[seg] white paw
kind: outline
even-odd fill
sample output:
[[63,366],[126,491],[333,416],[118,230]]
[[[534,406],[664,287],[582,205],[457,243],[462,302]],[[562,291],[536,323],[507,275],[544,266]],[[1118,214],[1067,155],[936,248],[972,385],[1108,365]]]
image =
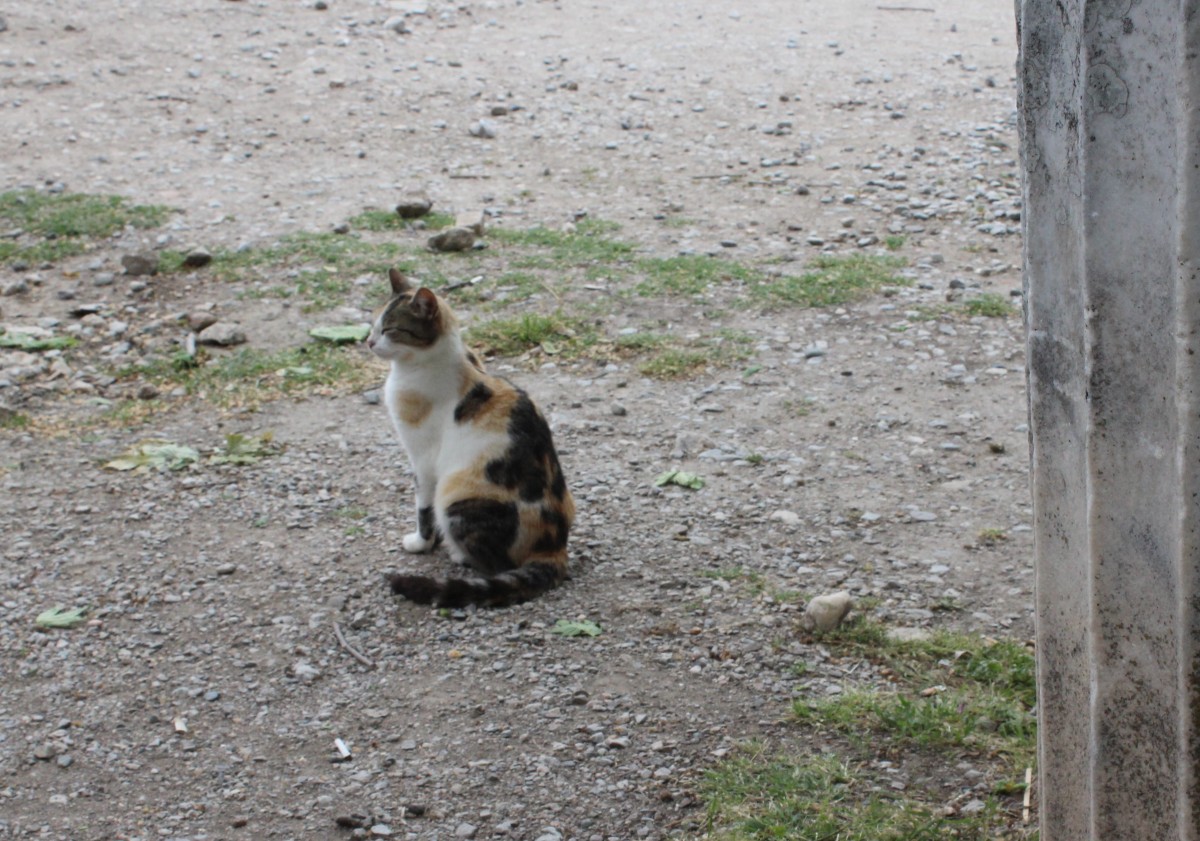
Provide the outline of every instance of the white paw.
[[465,565],[469,562],[466,553],[457,546],[452,543],[448,543],[447,549],[452,562]]
[[433,546],[435,541],[432,539],[427,540],[421,537],[418,531],[404,535],[402,545],[405,551],[416,554],[424,553],[430,550]]

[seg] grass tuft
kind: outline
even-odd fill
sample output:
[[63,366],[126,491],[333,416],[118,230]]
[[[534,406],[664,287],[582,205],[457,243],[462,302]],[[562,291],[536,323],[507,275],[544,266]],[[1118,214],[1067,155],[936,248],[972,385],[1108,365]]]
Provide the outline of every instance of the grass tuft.
[[539,347],[548,354],[562,354],[568,357],[576,356],[596,341],[596,333],[584,320],[557,313],[551,314],[527,313],[516,317],[495,319],[470,327],[467,333],[468,342],[483,347],[487,355],[515,356]]
[[1005,296],[994,293],[985,293],[964,302],[964,311],[971,316],[979,316],[997,318],[1004,318],[1012,316],[1016,310]]
[[908,286],[911,282],[896,272],[908,262],[900,257],[884,255],[856,255],[842,256],[826,255],[812,260],[809,271],[802,275],[787,275],[763,281],[751,287],[751,293],[758,299],[767,303],[811,307],[837,306],[858,300],[886,286]]
[[[709,839],[836,839],[848,841],[1027,838],[1035,831],[1017,823],[1025,767],[1033,766],[1035,736],[1033,655],[1021,644],[941,631],[924,640],[901,642],[890,639],[880,623],[860,620],[820,638],[836,658],[863,655],[894,681],[892,689],[859,689],[795,702],[793,709],[796,726],[827,731],[823,741],[839,751],[821,756],[770,754],[754,745],[711,771],[703,787],[708,801]],[[986,773],[987,789],[970,795],[983,802],[983,808],[966,813],[945,806],[964,801],[922,780],[936,764],[956,765],[965,756]],[[898,790],[891,784],[900,771],[910,783]]]
[[139,228],[152,228],[164,224],[171,210],[162,206],[131,205],[122,197],[67,193],[53,194],[27,190],[0,193],[0,227],[21,230],[21,236],[0,241],[0,262],[23,260],[31,262],[52,261],[83,253],[91,241],[109,237],[128,226]]

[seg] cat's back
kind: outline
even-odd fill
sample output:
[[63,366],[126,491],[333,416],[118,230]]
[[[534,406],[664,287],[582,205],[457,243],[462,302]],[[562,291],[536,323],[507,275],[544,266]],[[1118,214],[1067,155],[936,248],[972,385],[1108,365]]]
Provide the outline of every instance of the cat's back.
[[487,437],[492,443],[487,461],[475,466],[482,474],[479,479],[512,492],[523,502],[532,503],[548,500],[570,504],[570,498],[548,423],[536,404],[526,392],[504,378],[473,370],[453,413],[453,422],[464,437]]

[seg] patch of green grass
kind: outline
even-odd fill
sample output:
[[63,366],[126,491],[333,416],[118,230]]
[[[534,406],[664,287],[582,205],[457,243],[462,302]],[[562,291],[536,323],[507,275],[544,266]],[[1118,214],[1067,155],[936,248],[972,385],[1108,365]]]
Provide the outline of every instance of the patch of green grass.
[[664,227],[675,229],[685,228],[697,224],[697,220],[680,216],[668,216],[661,220]]
[[483,347],[486,353],[504,356],[515,356],[537,347],[549,354],[562,354],[568,357],[576,356],[595,343],[596,337],[595,331],[581,319],[559,313],[549,314],[528,313],[511,318],[498,318],[472,326],[466,335],[471,343]]
[[[901,642],[889,639],[882,624],[861,620],[820,638],[836,658],[854,654],[895,668],[880,668],[895,681],[894,689],[855,689],[838,695],[796,701],[793,708],[796,726],[827,731],[822,742],[844,746],[825,756],[772,754],[754,745],[716,767],[705,780],[710,839],[838,839],[846,841],[1025,838],[1035,837],[1036,830],[1016,824],[1025,770],[1035,762],[1034,659],[1024,645],[941,631],[924,640]],[[904,769],[910,761],[926,779],[936,779],[930,768],[943,763],[948,771],[965,756],[988,775],[991,795],[982,795],[985,807],[970,815],[946,813],[945,792],[933,784],[911,783],[901,791],[891,788],[891,771]],[[810,670],[802,663],[801,677]]]
[[818,404],[816,400],[812,398],[807,397],[796,400],[788,399],[783,401],[782,406],[785,411],[791,416],[799,418],[806,417],[818,408]]
[[968,300],[963,305],[966,313],[971,316],[979,316],[997,318],[1004,318],[1014,315],[1015,309],[1005,296],[994,293],[985,293]]
[[571,232],[555,230],[541,226],[522,229],[493,228],[487,234],[491,240],[509,249],[530,249],[547,250],[549,254],[539,256],[545,263],[518,265],[525,268],[547,268],[555,266],[581,266],[618,263],[627,260],[634,251],[631,244],[612,239],[609,235],[620,227],[614,223],[597,220],[582,220]]
[[723,367],[745,361],[753,355],[754,340],[747,334],[727,329],[721,329],[712,334],[676,344],[667,339],[653,345],[649,337],[642,337],[643,349],[654,349],[652,355],[638,365],[639,372],[648,377],[659,379],[678,379],[694,374],[711,366]]
[[884,246],[890,251],[898,251],[906,244],[906,237],[899,235],[890,235],[884,238]]
[[108,237],[128,226],[139,228],[151,228],[163,225],[171,211],[164,206],[131,205],[123,197],[68,193],[53,194],[27,190],[0,193],[0,228],[19,229],[23,232],[19,238],[0,240],[0,262],[23,260],[30,262],[52,261],[84,252],[92,241]]
[[634,269],[643,276],[634,288],[635,293],[645,297],[691,295],[703,294],[711,286],[722,283],[735,282],[748,283],[761,282],[761,273],[749,267],[730,261],[702,255],[682,255],[668,258],[644,258],[637,261]]
[[753,748],[708,774],[701,788],[708,801],[709,840],[716,841],[770,841],[774,839],[795,839],[799,841],[942,841],[946,839],[991,839],[989,824],[994,822],[995,806],[969,817],[944,818],[932,802],[889,791],[882,781],[834,756],[769,756],[760,748]]
[[817,257],[809,265],[809,271],[799,276],[789,275],[763,280],[750,287],[751,294],[764,303],[812,307],[836,306],[858,300],[886,286],[908,286],[910,281],[898,275],[897,270],[908,264],[904,258],[887,255],[854,255],[845,256],[829,255]]
[[232,353],[202,358],[196,366],[182,365],[179,357],[160,359],[150,364],[123,369],[115,375],[120,379],[139,378],[165,389],[180,386],[191,396],[195,396],[221,407],[252,406],[297,393],[312,394],[340,393],[362,387],[378,378],[378,371],[368,365],[367,359],[355,350],[320,342],[274,352],[245,348]]
[[456,218],[453,214],[433,211],[417,219],[403,219],[394,211],[368,209],[348,221],[353,228],[376,232],[402,230],[407,230],[417,222],[423,223],[426,230],[435,231],[454,226]]
[[10,410],[0,410],[0,429],[15,430],[25,429],[29,426],[30,420],[28,416],[22,413]]
[[666,380],[683,378],[703,370],[709,363],[709,357],[702,352],[669,347],[638,365],[638,371],[647,377]]

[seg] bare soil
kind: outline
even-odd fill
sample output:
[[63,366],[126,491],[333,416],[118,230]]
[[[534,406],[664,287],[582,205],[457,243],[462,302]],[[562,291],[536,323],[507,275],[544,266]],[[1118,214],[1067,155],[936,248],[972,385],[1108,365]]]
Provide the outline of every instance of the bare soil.
[[[570,583],[530,605],[448,615],[392,601],[381,581],[389,568],[451,568],[447,556],[404,557],[399,536],[412,528],[411,476],[380,407],[354,393],[312,394],[234,413],[190,399],[140,425],[94,425],[95,406],[131,388],[104,375],[108,343],[96,340],[26,378],[14,353],[0,350],[0,403],[54,425],[1,432],[0,837],[71,839],[403,838],[654,839],[702,832],[702,772],[749,738],[817,751],[821,740],[786,723],[789,700],[875,679],[869,663],[851,670],[796,627],[806,597],[843,588],[890,626],[958,628],[1023,639],[1033,632],[1023,341],[1018,304],[1007,319],[966,315],[962,299],[1020,290],[1012,5],[1006,0],[895,9],[873,2],[639,3],[313,3],[65,1],[0,9],[0,188],[113,194],[179,209],[163,229],[123,232],[82,257],[0,274],[28,288],[0,298],[6,324],[68,325],[80,303],[98,304],[96,332],[125,321],[130,332],[199,307],[241,323],[254,347],[303,343],[314,316],[280,301],[242,299],[204,272],[146,282],[120,274],[123,254],[155,248],[255,246],[292,231],[327,231],[363,210],[422,193],[447,212],[485,210],[496,227],[559,226],[583,217],[612,221],[645,255],[710,254],[797,274],[819,253],[880,253],[891,235],[914,284],[835,309],[761,309],[730,287],[699,298],[646,301],[614,295],[600,326],[612,336],[653,321],[685,334],[711,318],[754,337],[754,359],[669,382],[643,377],[632,358],[569,361],[538,354],[491,363],[529,389],[548,414],[580,509]],[[271,430],[286,452],[251,466],[116,475],[98,465],[148,437],[216,449],[227,433]],[[952,804],[979,785],[954,764],[910,772]],[[40,631],[33,618],[52,605],[91,605],[90,621],[72,631]],[[660,472],[681,467],[705,477],[703,490],[653,486]],[[552,634],[558,619],[591,619],[604,629],[596,638]],[[359,296],[345,305],[361,315],[376,303]]]

